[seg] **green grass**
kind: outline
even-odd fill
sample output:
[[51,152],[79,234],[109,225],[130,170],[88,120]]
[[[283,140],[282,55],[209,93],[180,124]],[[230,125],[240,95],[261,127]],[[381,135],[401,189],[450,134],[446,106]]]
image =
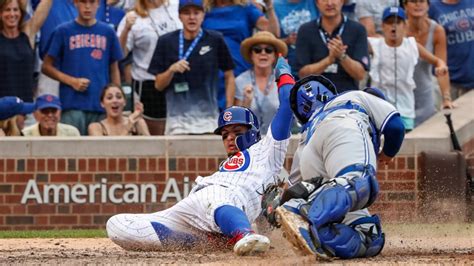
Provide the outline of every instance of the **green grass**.
[[[458,224],[383,224],[384,231],[389,234],[398,235],[405,235],[409,236],[415,234],[428,234],[434,236],[454,235],[463,236],[474,236],[474,224],[464,223],[460,223]],[[75,230],[45,230],[23,231],[0,231],[0,239],[5,238],[102,238],[106,237],[106,231],[102,229],[79,229]]]
[[44,230],[22,231],[0,231],[0,239],[3,238],[99,238],[106,237],[106,231],[101,229],[79,229],[75,230]]

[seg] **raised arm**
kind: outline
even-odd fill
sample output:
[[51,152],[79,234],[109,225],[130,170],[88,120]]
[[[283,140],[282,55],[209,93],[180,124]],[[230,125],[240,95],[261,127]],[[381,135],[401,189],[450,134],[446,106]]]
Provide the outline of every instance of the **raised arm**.
[[271,32],[278,38],[280,37],[280,26],[278,18],[275,12],[273,4],[273,0],[264,0],[264,1],[266,5],[266,13],[265,13],[269,23],[268,26],[268,30]]
[[120,31],[119,39],[120,45],[122,49],[124,55],[128,55],[129,50],[127,46],[127,41],[132,27],[135,23],[137,18],[137,16],[135,12],[132,11],[127,13],[127,15],[123,18],[125,25],[121,28],[122,24],[119,28],[119,33]]
[[277,63],[275,67],[275,75],[277,79],[280,105],[271,123],[271,128],[272,134],[275,140],[283,140],[289,138],[291,134],[291,128],[293,120],[293,114],[290,105],[290,101],[289,99],[291,90],[296,82],[291,74],[291,68],[283,57],[279,56]]
[[[26,23],[25,30],[25,34],[28,36],[31,47],[34,47],[36,34],[42,26],[46,19],[52,6],[53,0],[42,0],[39,4],[31,19]],[[56,0],[59,1],[63,1],[61,0]]]

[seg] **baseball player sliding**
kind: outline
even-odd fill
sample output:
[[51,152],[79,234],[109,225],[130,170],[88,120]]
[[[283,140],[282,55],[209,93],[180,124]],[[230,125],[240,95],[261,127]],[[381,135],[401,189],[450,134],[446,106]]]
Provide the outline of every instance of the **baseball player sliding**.
[[169,209],[149,214],[118,214],[109,219],[106,226],[108,236],[112,241],[125,249],[154,250],[160,250],[172,247],[188,248],[193,247],[200,243],[208,243],[209,234],[217,234],[225,237],[237,255],[244,255],[268,251],[270,243],[269,239],[252,231],[251,225],[261,212],[261,201],[263,189],[276,182],[275,178],[282,168],[289,141],[291,124],[293,117],[289,102],[290,91],[294,82],[292,76],[285,72],[289,67],[284,59],[280,56],[275,69],[278,82],[280,106],[265,137],[261,139],[258,120],[254,114],[247,108],[234,106],[227,108],[218,117],[218,127],[214,132],[222,137],[224,146],[227,152],[228,157],[214,174],[206,177],[197,177],[196,185],[188,196]]
[[[326,259],[337,257],[346,259],[350,258],[375,256],[381,252],[384,244],[384,237],[379,218],[375,215],[371,216],[366,208],[374,202],[379,191],[376,175],[377,158],[383,162],[388,162],[400,149],[404,136],[404,127],[398,112],[391,104],[384,100],[384,96],[379,90],[372,88],[362,91],[350,91],[339,95],[332,82],[322,76],[308,76],[295,84],[290,97],[291,108],[299,121],[303,126],[302,137],[294,158],[287,189],[284,193],[264,202],[263,206],[268,220],[282,227],[288,240],[304,254],[313,254]],[[385,135],[383,148],[379,154],[380,135]],[[274,211],[277,205],[285,203]],[[274,204],[264,205],[269,202]]]

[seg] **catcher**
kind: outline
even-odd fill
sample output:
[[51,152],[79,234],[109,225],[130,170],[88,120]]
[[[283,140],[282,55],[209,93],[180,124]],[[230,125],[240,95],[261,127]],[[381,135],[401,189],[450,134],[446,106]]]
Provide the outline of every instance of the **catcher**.
[[[289,180],[284,189],[276,187],[267,189],[262,202],[264,213],[270,223],[281,227],[286,238],[304,255],[314,254],[321,258],[328,259],[336,257],[344,259],[375,256],[380,253],[384,245],[384,238],[379,217],[370,215],[367,209],[376,199],[379,189],[376,174],[377,159],[383,163],[387,163],[398,153],[404,138],[404,127],[398,111],[384,99],[383,93],[373,87],[363,91],[351,91],[339,94],[331,81],[322,76],[309,76],[297,82],[291,92],[290,105],[295,116],[302,125],[302,138],[295,154]],[[380,135],[385,135],[383,148],[379,153]]]

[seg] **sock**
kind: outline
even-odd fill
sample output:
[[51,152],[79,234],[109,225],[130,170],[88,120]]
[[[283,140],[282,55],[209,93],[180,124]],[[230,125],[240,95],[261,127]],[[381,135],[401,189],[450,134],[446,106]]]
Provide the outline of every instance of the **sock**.
[[228,205],[224,205],[216,209],[214,214],[214,218],[216,223],[219,227],[224,235],[229,237],[233,237],[241,233],[252,232],[251,226],[249,221],[245,213],[240,209],[236,207]]

